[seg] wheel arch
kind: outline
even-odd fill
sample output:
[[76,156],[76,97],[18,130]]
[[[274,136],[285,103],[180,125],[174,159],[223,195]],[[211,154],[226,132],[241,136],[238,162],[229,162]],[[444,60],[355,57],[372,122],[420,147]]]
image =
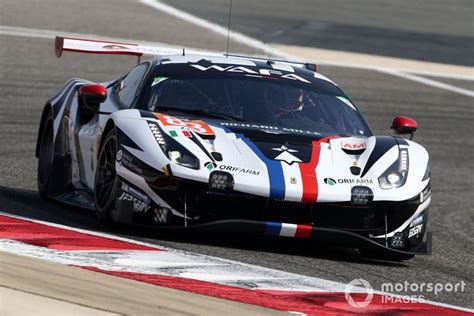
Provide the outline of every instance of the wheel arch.
[[100,141],[97,152],[100,153],[101,148],[102,150],[103,142],[104,138],[106,137],[110,130],[111,130],[116,127],[115,120],[114,122],[113,118],[109,118],[109,119],[106,124],[100,138]]

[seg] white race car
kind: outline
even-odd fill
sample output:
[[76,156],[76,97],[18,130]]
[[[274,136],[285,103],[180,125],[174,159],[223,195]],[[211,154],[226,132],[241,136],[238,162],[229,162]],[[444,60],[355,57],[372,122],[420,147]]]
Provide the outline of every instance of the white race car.
[[[424,238],[431,195],[429,157],[427,151],[415,142],[399,137],[374,135],[355,104],[336,84],[316,71],[316,66],[309,64],[216,54],[167,54],[166,49],[123,43],[116,43],[57,37],[56,50],[58,57],[65,50],[82,52],[137,55],[150,54],[158,57],[140,63],[127,74],[115,80],[100,84],[72,78],[46,103],[41,120],[37,145],[39,191],[42,196],[96,211],[99,219],[104,224],[123,223],[175,229],[198,229],[310,239],[335,245],[359,248],[362,252],[382,254],[385,258],[404,259],[429,251],[429,238]],[[398,116],[391,126],[397,134],[413,134],[417,127],[415,120]]]

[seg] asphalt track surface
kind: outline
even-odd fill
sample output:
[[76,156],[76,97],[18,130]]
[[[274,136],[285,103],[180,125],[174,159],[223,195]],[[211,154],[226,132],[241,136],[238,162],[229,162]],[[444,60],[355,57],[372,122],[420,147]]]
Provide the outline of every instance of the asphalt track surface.
[[[445,292],[435,295],[431,293],[406,293],[424,295],[428,299],[470,308],[474,307],[473,283],[474,277],[472,263],[474,251],[472,230],[474,219],[473,195],[474,117],[473,98],[374,71],[322,66],[321,72],[337,82],[361,108],[376,133],[388,134],[391,121],[395,115],[407,115],[417,119],[420,127],[414,139],[427,148],[431,155],[433,196],[429,227],[434,235],[433,256],[420,256],[402,263],[374,261],[360,258],[349,250],[313,248],[310,244],[290,241],[259,240],[243,235],[233,239],[216,236],[203,236],[123,229],[114,231],[114,233],[175,248],[346,283],[357,278],[367,279],[376,290],[385,282],[447,283],[466,282],[466,291],[461,293]],[[83,228],[102,230],[91,213],[40,200],[36,190],[36,161],[34,154],[38,125],[44,101],[68,78],[77,77],[98,81],[104,81],[118,76],[134,65],[135,59],[128,57],[67,54],[59,60],[54,57],[52,39],[46,39],[0,35],[0,211]],[[123,38],[130,38],[212,49],[224,49],[225,39],[135,2],[122,0],[88,1],[57,0],[28,1],[0,0],[0,25],[86,33]],[[231,43],[240,52],[255,53],[255,49]],[[461,87],[472,88],[472,81],[448,81]]]
[[[233,29],[269,43],[306,46],[387,56],[463,65],[474,65],[474,32],[474,3],[469,0],[433,0],[429,1],[419,0],[360,0],[356,1],[338,0],[300,0],[296,1],[280,0],[233,0],[231,25]],[[227,26],[228,18],[229,0],[164,0],[169,4],[216,23]]]

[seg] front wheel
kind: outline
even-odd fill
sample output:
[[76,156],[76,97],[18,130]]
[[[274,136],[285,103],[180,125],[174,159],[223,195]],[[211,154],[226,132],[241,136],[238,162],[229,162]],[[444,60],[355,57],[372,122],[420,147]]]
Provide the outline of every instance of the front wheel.
[[115,163],[117,148],[117,140],[114,129],[111,129],[106,136],[101,147],[98,162],[95,178],[94,195],[94,199],[97,217],[100,223],[105,226],[110,226],[114,224],[111,214],[112,211],[115,207],[115,201],[117,192],[118,180]]

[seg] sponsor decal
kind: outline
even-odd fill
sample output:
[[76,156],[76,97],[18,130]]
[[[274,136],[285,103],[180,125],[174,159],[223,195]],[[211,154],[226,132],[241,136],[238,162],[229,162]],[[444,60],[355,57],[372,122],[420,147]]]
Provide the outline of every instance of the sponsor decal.
[[411,228],[409,231],[408,238],[410,238],[421,233],[423,225],[424,224],[420,224],[416,226]]
[[281,130],[282,132],[291,133],[295,133],[311,135],[322,135],[319,132],[306,130],[291,128],[282,127]]
[[[165,126],[170,126],[185,127],[201,135],[211,136],[215,134],[214,133],[207,123],[201,120],[190,120],[182,119],[171,116],[158,113],[154,113],[157,119],[159,119],[161,123]],[[191,137],[191,133],[188,131],[182,131],[186,137]],[[184,133],[187,132],[187,134]]]
[[302,162],[301,159],[300,159],[292,154],[298,152],[297,150],[292,149],[288,148],[288,144],[285,144],[278,148],[272,148],[272,150],[276,151],[281,152],[279,155],[274,158],[274,160],[278,160],[283,161],[290,165],[294,163],[295,162]]
[[117,161],[118,161],[120,162],[122,158],[123,153],[122,150],[119,150],[117,153],[116,157]]
[[276,130],[269,130],[263,129],[260,131],[270,134],[280,134],[283,132]]
[[[375,184],[374,179],[355,178],[350,179],[348,178],[340,178],[335,181],[340,184],[353,184],[360,185]],[[335,179],[327,178],[333,180]]]
[[254,170],[252,169],[239,167],[226,165],[220,165],[219,168],[222,171],[236,172],[239,173],[248,174],[258,176],[260,173],[260,171]]
[[121,201],[128,201],[133,203],[133,211],[138,212],[147,212],[151,208],[150,203],[151,201],[149,197],[145,194],[125,183],[122,183],[121,187],[122,193],[118,199]]
[[121,49],[129,50],[129,48],[121,45],[113,44],[108,44],[110,45],[106,45],[102,47],[103,49],[112,50],[123,50]]
[[234,65],[227,66],[223,66],[215,65],[205,66],[197,64],[190,64],[190,66],[202,71],[207,71],[212,70],[222,72],[237,73],[241,73],[245,75],[250,75],[254,76],[257,75],[278,77],[280,78],[303,82],[306,83],[310,83],[310,81],[304,78],[293,73],[285,73],[279,70],[269,69],[263,69],[255,68],[251,69],[247,67],[241,66],[232,66]]
[[335,180],[331,178],[325,178],[324,181],[327,185],[334,186],[336,184],[336,180]]
[[131,194],[136,197],[139,198],[147,203],[148,203],[151,201],[149,197],[144,193],[137,189],[125,183],[122,183],[121,188],[124,191]]
[[207,162],[203,165],[210,171],[214,170],[217,166],[217,164],[213,162]]
[[175,137],[179,136],[178,135],[177,131],[173,130],[169,131],[170,136]]
[[354,150],[364,149],[366,148],[366,144],[364,143],[355,143],[341,142],[341,148],[345,149]]
[[139,174],[143,174],[143,169],[137,166],[135,162],[135,158],[130,154],[125,151],[121,150],[120,149],[117,153],[117,161],[127,168],[135,173]]
[[356,156],[361,155],[365,150],[367,146],[366,143],[353,143],[349,142],[341,141],[341,148],[347,155],[351,155]]
[[133,203],[133,211],[138,212],[147,212],[150,208],[152,206],[150,206],[136,198],[126,192],[122,192],[121,196],[118,199],[121,201],[129,201]]
[[291,177],[290,179],[290,183],[293,184],[297,184],[297,179],[295,177]]
[[257,129],[262,131],[266,133],[277,134],[289,133],[293,133],[309,135],[314,135],[318,136],[322,134],[318,133],[320,132],[299,129],[291,128],[279,127],[266,125],[250,124],[246,123],[230,122],[220,122],[221,125],[230,127],[250,129]]

